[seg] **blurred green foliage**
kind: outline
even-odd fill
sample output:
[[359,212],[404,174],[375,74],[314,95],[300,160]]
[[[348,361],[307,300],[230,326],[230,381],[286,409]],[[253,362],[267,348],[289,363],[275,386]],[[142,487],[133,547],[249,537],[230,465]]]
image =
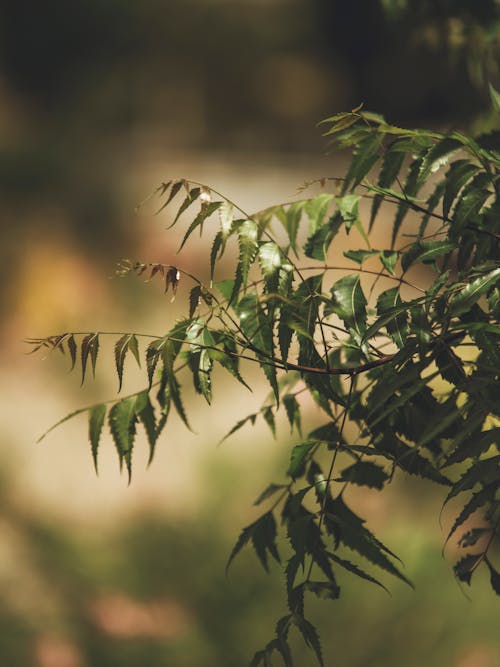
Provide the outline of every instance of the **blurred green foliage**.
[[[255,646],[265,641],[271,621],[282,612],[282,593],[276,570],[269,575],[256,573],[252,553],[242,554],[232,574],[225,579],[222,566],[232,542],[226,521],[232,521],[221,499],[207,505],[201,515],[191,520],[173,521],[159,513],[140,514],[112,532],[101,528],[77,528],[15,507],[2,497],[2,524],[16,533],[14,553],[17,581],[44,591],[44,598],[25,601],[21,587],[12,591],[5,571],[1,579],[0,648],[3,664],[13,667],[37,667],[58,664],[99,667],[237,667],[246,664]],[[421,532],[418,518],[411,533],[397,520],[391,525],[391,541],[404,552],[418,588],[415,592],[395,584],[392,597],[352,578],[345,581],[347,594],[327,612],[313,604],[311,614],[322,631],[326,665],[339,663],[344,667],[380,666],[389,667],[417,667],[424,662],[431,667],[458,665],[463,657],[478,651],[491,657],[484,665],[493,667],[500,656],[496,626],[496,600],[489,593],[487,580],[479,580],[471,602],[460,592],[436,544]],[[71,646],[72,662],[49,662],[49,646]],[[312,664],[306,649],[298,641],[294,649],[298,666]],[[418,491],[426,495],[425,483]],[[27,562],[21,555],[28,552]]]

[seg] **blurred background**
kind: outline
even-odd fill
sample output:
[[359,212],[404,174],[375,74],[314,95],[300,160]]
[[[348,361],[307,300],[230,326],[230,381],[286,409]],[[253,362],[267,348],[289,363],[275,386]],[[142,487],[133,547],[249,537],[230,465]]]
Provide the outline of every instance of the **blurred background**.
[[[259,425],[216,447],[234,422],[259,406],[267,390],[254,370],[255,392],[251,395],[227,380],[216,385],[214,406],[209,409],[198,399],[187,398],[195,435],[171,419],[149,470],[144,442],[138,441],[132,485],[120,474],[109,438],[102,442],[99,477],[93,472],[84,419],[67,422],[38,445],[35,440],[54,422],[77,407],[116,395],[110,348],[99,363],[97,378],[82,389],[62,357],[26,357],[22,338],[69,331],[106,330],[163,334],[186,309],[182,284],[175,304],[162,294],[159,285],[114,277],[115,263],[122,258],[178,263],[188,270],[208,266],[206,245],[196,244],[177,259],[178,232],[165,232],[170,215],[154,216],[155,201],[134,209],[162,181],[182,176],[212,185],[251,211],[291,198],[304,180],[343,173],[346,157],[327,156],[318,121],[363,102],[395,124],[491,130],[487,81],[499,87],[499,3],[492,0],[123,0],[20,0],[0,2],[0,286],[2,386],[0,448],[0,665],[11,667],[240,667],[271,637],[274,622],[283,612],[283,590],[278,574],[262,575],[253,554],[243,553],[226,579],[223,566],[240,529],[257,516],[251,503],[272,478],[279,482],[292,442],[283,423],[275,443]],[[347,667],[409,666],[492,667],[500,665],[497,602],[480,573],[468,599],[457,586],[441,549],[451,514],[437,520],[443,497],[428,485],[405,479],[383,494],[363,492],[355,501],[370,525],[403,559],[416,593],[390,581],[392,596],[348,580],[341,601],[312,607],[311,615],[322,632],[326,664]],[[298,665],[306,667],[314,662],[298,643]],[[131,366],[126,391],[142,386]],[[312,410],[304,427],[316,422]]]

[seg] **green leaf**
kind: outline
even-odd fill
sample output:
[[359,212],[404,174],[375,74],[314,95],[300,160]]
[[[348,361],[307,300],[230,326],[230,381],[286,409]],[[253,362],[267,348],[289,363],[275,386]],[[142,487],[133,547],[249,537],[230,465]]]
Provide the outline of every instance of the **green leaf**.
[[500,113],[500,93],[495,89],[493,85],[489,82],[489,91],[493,109],[498,113]]
[[352,328],[361,334],[366,328],[366,300],[361,287],[359,274],[351,274],[337,281],[332,287],[330,291],[332,298],[332,302],[325,310],[325,314],[335,313],[343,320],[347,327]]
[[[160,425],[156,423],[155,412],[147,391],[144,391],[137,396],[135,409],[136,414],[144,428],[148,440],[150,453],[149,456],[148,465],[150,465],[154,457],[155,449],[160,432],[160,431],[164,424]],[[168,413],[168,409],[164,414],[165,418]]]
[[314,441],[307,441],[293,447],[291,454],[289,467],[287,473],[290,476],[294,479],[300,477],[304,474],[306,460],[311,450],[316,444]]
[[146,365],[149,383],[149,388],[150,390],[153,383],[154,373],[161,355],[161,345],[164,344],[164,339],[159,340],[155,340],[149,344],[146,350]]
[[367,340],[375,333],[385,326],[389,334],[399,349],[403,348],[405,343],[408,329],[407,325],[408,319],[408,306],[401,300],[398,287],[394,287],[382,292],[377,299],[377,313],[379,317],[376,321],[365,333],[365,339]]
[[288,420],[290,424],[290,431],[292,432],[294,427],[296,427],[298,432],[301,433],[301,428],[300,407],[294,394],[285,394],[283,397],[283,401],[285,408]]
[[403,188],[403,197],[399,202],[392,228],[391,243],[391,247],[394,246],[399,230],[410,207],[410,203],[417,194],[420,188],[419,187],[418,177],[422,161],[422,157],[418,157],[411,162]]
[[341,197],[337,197],[336,200],[339,212],[347,230],[349,231],[354,224],[359,220],[358,204],[361,196],[353,194],[348,194]]
[[329,205],[334,198],[332,194],[323,193],[307,201],[304,207],[304,210],[309,220],[309,228],[310,234],[313,234],[322,226],[324,218],[327,212]]
[[392,275],[395,275],[394,269],[398,259],[399,255],[398,251],[384,250],[379,253],[380,260],[385,269]]
[[[490,574],[490,580],[492,588],[497,595],[500,595],[500,574],[493,566],[490,561],[488,557],[485,557],[485,561],[489,570]],[[497,102],[497,106],[496,110],[500,112],[500,95]]]
[[278,245],[273,242],[266,242],[259,246],[258,255],[259,262],[263,275],[267,278],[275,276],[281,267],[281,251]]
[[253,425],[255,424],[257,413],[253,413],[242,419],[237,422],[224,437],[221,442],[225,440],[240,429],[249,422]]
[[297,253],[296,242],[300,222],[306,201],[295,202],[289,206],[286,212],[284,212],[280,219],[287,233],[290,243],[291,248]]
[[89,438],[94,465],[96,473],[98,472],[98,466],[97,457],[100,438],[106,414],[106,405],[101,404],[93,407],[89,410]]
[[306,256],[321,261],[325,261],[329,247],[342,225],[343,221],[340,213],[336,210],[326,223],[309,236],[304,246],[304,252]]
[[327,503],[326,525],[340,532],[340,540],[345,546],[357,552],[367,560],[412,586],[411,582],[401,573],[389,559],[386,554],[395,555],[374,536],[363,524],[364,522],[351,511],[340,497]]
[[492,193],[488,188],[491,182],[491,178],[489,174],[481,172],[473,177],[471,181],[464,187],[454,209],[452,222],[450,228],[450,236],[455,239],[459,233],[467,223],[473,222]]
[[185,410],[182,402],[180,385],[175,376],[174,372],[170,372],[168,375],[168,379],[167,381],[169,389],[170,396],[178,414],[188,429],[192,430],[189,424]]
[[170,227],[174,226],[180,217],[187,209],[193,202],[197,200],[202,190],[198,187],[196,187],[191,189],[180,207],[174,220]]
[[490,485],[473,494],[464,506],[460,513],[455,520],[447,536],[445,543],[446,544],[459,527],[463,525],[470,516],[479,509],[485,506],[495,493],[495,485]]
[[123,377],[124,363],[127,352],[131,341],[133,336],[132,334],[124,334],[116,343],[114,349],[115,362],[119,383],[118,393],[122,387]]
[[351,260],[361,265],[366,258],[379,253],[379,251],[375,250],[350,250],[343,253],[346,258]]
[[449,314],[451,317],[460,315],[470,310],[473,305],[479,300],[479,298],[500,281],[500,268],[498,268],[480,277],[468,284],[455,295],[449,302]]
[[353,158],[350,165],[343,187],[342,192],[345,193],[349,190],[353,190],[364,178],[375,164],[379,158],[379,151],[384,137],[382,133],[373,133],[361,141],[355,149]]
[[479,170],[478,166],[465,159],[453,162],[445,177],[446,184],[443,199],[443,215],[446,219],[458,194],[462,188]]
[[201,292],[201,287],[198,283],[190,290],[189,299],[189,318],[192,318],[200,302]]
[[180,252],[191,235],[195,229],[202,226],[204,221],[209,217],[221,206],[222,202],[218,201],[214,201],[216,202],[202,203],[200,211],[196,217],[189,226],[185,234],[178,250]]
[[373,488],[382,489],[389,476],[384,470],[372,462],[364,461],[358,461],[344,469],[341,474],[342,480],[358,485]]
[[135,426],[137,419],[135,409],[136,397],[129,397],[113,405],[108,414],[108,421],[110,429],[118,454],[120,466],[125,462],[130,482],[131,476],[131,471],[132,453],[136,430]]
[[456,244],[446,241],[422,241],[412,245],[410,249],[402,256],[401,264],[405,273],[413,264],[426,264],[433,263],[438,258],[451,252],[456,248]]
[[95,378],[95,368],[99,347],[99,337],[98,333],[92,333],[85,336],[82,341],[81,348],[81,357],[82,377],[81,384],[83,385],[85,379],[87,363],[90,356],[93,375]]
[[237,231],[239,243],[239,258],[233,288],[229,302],[232,303],[235,299],[241,287],[246,287],[247,283],[249,270],[256,256],[258,248],[257,242],[258,234],[258,228],[255,222],[251,220],[245,220],[239,224]]
[[288,488],[282,484],[276,484],[272,483],[267,486],[265,490],[261,493],[254,503],[256,506],[260,504],[274,495],[279,491]]
[[420,168],[419,181],[422,185],[428,180],[430,176],[446,163],[445,158],[451,153],[462,148],[462,142],[455,138],[451,137],[444,137],[435,143],[427,152],[423,160]]
[[491,483],[498,483],[500,480],[500,454],[483,460],[477,461],[470,466],[453,486],[444,502],[446,503],[457,495],[465,491],[472,489],[476,484],[480,483],[485,486]]
[[70,335],[67,341],[68,349],[70,354],[71,362],[71,366],[70,370],[72,371],[74,369],[76,362],[77,350],[77,346],[75,341],[74,334]]
[[[378,186],[381,188],[390,188],[396,179],[400,171],[406,155],[402,152],[392,150],[390,146],[386,151],[384,157],[378,181]],[[383,195],[375,195],[373,200],[369,224],[369,231],[370,233],[374,223],[381,203],[383,199]]]
[[316,628],[307,620],[303,616],[294,615],[293,618],[294,623],[301,633],[307,646],[313,650],[320,666],[324,667],[324,665],[321,646],[318,634]]
[[469,585],[470,585],[472,576],[476,565],[482,556],[481,554],[470,554],[459,560],[456,564],[453,569],[456,577],[460,581]]
[[268,562],[267,558],[268,552],[278,563],[280,560],[276,545],[276,524],[272,512],[267,512],[253,523],[243,529],[229,557],[226,567],[226,574],[235,557],[247,543],[251,540],[256,553],[264,569],[268,572]]
[[210,255],[210,280],[213,281],[215,270],[215,266],[217,259],[221,257],[223,252],[224,242],[222,232],[218,231],[216,235],[213,242]]
[[355,564],[347,560],[341,558],[334,553],[328,551],[328,557],[336,563],[345,569],[358,577],[375,584],[379,586],[388,592],[387,588],[375,578],[365,572]]
[[222,239],[226,240],[231,233],[234,217],[234,208],[232,204],[224,200],[220,205],[218,209],[219,218],[220,222],[220,234]]

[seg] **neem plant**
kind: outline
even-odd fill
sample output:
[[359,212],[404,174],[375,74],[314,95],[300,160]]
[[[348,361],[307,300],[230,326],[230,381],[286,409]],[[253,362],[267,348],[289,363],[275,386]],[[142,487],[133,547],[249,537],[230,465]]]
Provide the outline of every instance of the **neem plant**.
[[[456,130],[449,134],[391,126],[381,116],[358,109],[325,120],[326,134],[339,147],[353,150],[347,176],[321,179],[321,194],[249,214],[212,188],[183,179],[166,182],[157,189],[161,210],[181,202],[172,225],[195,203],[198,211],[184,234],[181,250],[196,229],[211,238],[206,281],[173,265],[124,261],[119,272],[163,277],[166,291],[175,291],[180,278],[192,281],[185,318],[151,340],[141,353],[137,333],[123,333],[115,345],[116,372],[121,389],[126,356],[145,357],[147,387],[135,394],[78,410],[61,421],[87,411],[92,455],[96,466],[100,436],[107,421],[121,464],[131,474],[134,443],[138,425],[144,429],[152,456],[172,405],[186,425],[189,420],[181,396],[181,383],[190,376],[198,393],[211,403],[213,370],[218,364],[246,387],[239,369],[242,358],[260,366],[272,390],[259,411],[236,423],[230,434],[262,417],[274,435],[276,413],[284,411],[297,438],[282,482],[269,484],[255,502],[268,507],[258,519],[242,530],[227,564],[250,542],[266,571],[270,557],[283,564],[289,612],[277,622],[275,636],[254,658],[251,665],[269,665],[275,651],[287,666],[293,664],[287,636],[295,626],[323,665],[319,636],[303,611],[305,594],[336,600],[341,595],[335,574],[342,569],[377,585],[376,568],[410,583],[398,567],[397,558],[370,530],[349,505],[347,490],[351,484],[383,490],[398,470],[444,486],[445,502],[461,494],[465,502],[446,539],[456,535],[463,554],[454,567],[456,577],[469,585],[477,567],[489,568],[493,590],[500,595],[500,575],[491,561],[491,548],[500,531],[500,405],[498,385],[500,369],[500,269],[499,132],[472,138]],[[79,356],[83,382],[89,366],[95,371],[102,331],[83,334],[64,333],[30,341],[34,348],[57,349],[69,355],[73,368]],[[309,395],[323,417],[307,436],[301,435],[301,402]],[[370,233],[384,211],[388,246],[375,249],[370,245]],[[238,250],[230,276],[223,276],[220,260],[231,246]],[[336,257],[334,240],[344,234],[354,241],[352,249]],[[277,551],[278,522],[287,537],[285,556]],[[371,201],[371,215],[363,221],[357,208],[363,198]],[[483,521],[467,521],[480,510]],[[493,103],[499,106],[499,96],[492,90]]]

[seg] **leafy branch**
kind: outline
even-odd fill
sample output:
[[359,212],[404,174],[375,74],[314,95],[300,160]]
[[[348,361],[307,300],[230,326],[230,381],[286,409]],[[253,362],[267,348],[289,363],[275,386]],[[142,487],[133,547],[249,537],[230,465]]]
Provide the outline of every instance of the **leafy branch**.
[[[497,134],[469,137],[460,132],[443,133],[394,126],[361,108],[326,119],[326,134],[335,146],[353,151],[347,175],[320,179],[321,192],[250,214],[216,189],[184,178],[166,181],[153,193],[159,200],[158,213],[171,214],[170,227],[186,223],[180,252],[196,230],[210,239],[206,271],[196,275],[170,263],[121,262],[117,274],[160,279],[175,298],[182,277],[190,282],[184,317],[159,334],[90,331],[67,333],[29,340],[33,350],[58,350],[68,356],[73,370],[79,360],[83,382],[96,372],[101,336],[115,336],[114,357],[119,392],[124,381],[128,356],[143,366],[147,385],[139,391],[76,411],[57,424],[83,412],[88,412],[90,449],[96,469],[101,435],[107,422],[121,464],[130,476],[138,425],[145,431],[151,461],[172,407],[189,429],[185,397],[186,378],[208,403],[212,402],[214,368],[218,366],[247,388],[242,361],[259,365],[271,390],[260,409],[235,423],[226,438],[262,418],[274,438],[278,416],[284,413],[294,440],[283,482],[269,484],[254,504],[269,504],[268,510],[243,529],[229,557],[228,566],[246,545],[251,545],[266,572],[276,561],[285,576],[288,612],[277,622],[274,637],[253,657],[252,666],[267,665],[276,652],[287,667],[293,664],[288,634],[295,627],[322,666],[324,662],[319,635],[304,613],[306,596],[337,600],[341,592],[337,577],[343,571],[386,589],[377,571],[411,585],[397,557],[349,506],[352,485],[381,492],[397,474],[417,476],[448,490],[444,502],[467,496],[445,542],[455,537],[464,553],[453,569],[458,579],[468,584],[479,565],[488,568],[493,589],[500,593],[500,576],[492,563],[491,548],[498,536],[500,472],[498,395],[500,316],[499,180],[500,162]],[[317,408],[319,426],[302,434],[303,397],[310,397]],[[369,235],[382,214],[388,228],[386,248],[374,249]],[[337,257],[337,243],[342,237],[352,244],[342,255],[352,266]],[[363,199],[372,205],[366,220],[359,210]]]

